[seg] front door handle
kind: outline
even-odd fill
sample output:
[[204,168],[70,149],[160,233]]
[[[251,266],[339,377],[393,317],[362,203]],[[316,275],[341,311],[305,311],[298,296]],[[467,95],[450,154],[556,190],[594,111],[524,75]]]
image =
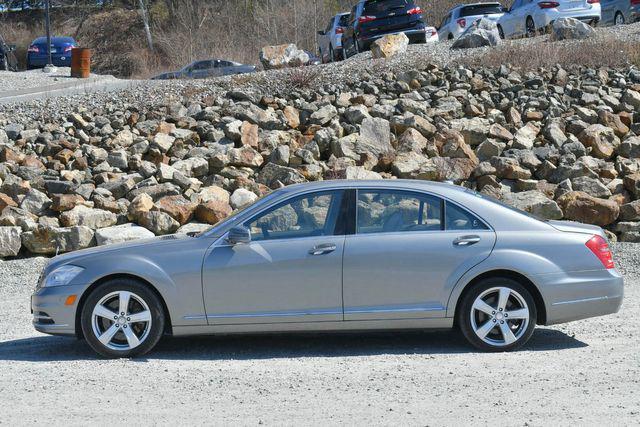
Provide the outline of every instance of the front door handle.
[[462,236],[457,238],[453,241],[453,245],[458,246],[470,246],[479,242],[480,241],[480,237],[476,235],[469,235],[467,236]]
[[330,253],[336,250],[336,245],[334,244],[322,244],[315,246],[307,252],[311,255],[322,255]]

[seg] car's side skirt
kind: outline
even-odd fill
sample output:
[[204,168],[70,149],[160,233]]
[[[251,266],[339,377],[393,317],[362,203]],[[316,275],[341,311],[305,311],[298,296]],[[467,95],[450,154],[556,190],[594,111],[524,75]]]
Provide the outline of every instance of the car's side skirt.
[[361,321],[337,321],[315,322],[301,322],[254,324],[214,325],[192,326],[173,326],[173,335],[178,336],[201,335],[236,333],[285,332],[326,331],[355,331],[360,330],[364,331],[387,330],[420,329],[448,329],[453,327],[453,318],[430,318],[426,319],[375,320]]

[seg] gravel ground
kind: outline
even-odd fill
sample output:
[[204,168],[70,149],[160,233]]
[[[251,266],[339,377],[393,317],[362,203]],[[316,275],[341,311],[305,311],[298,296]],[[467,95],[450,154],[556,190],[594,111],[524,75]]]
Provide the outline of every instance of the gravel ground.
[[[399,72],[423,67],[429,63],[443,65],[460,60],[481,56],[493,48],[483,48],[460,50],[450,50],[451,42],[441,42],[421,45],[410,45],[407,52],[387,60],[372,60],[369,52],[360,54],[341,62],[297,69],[280,70],[243,75],[201,80],[186,80],[138,82],[136,87],[120,91],[84,94],[47,99],[46,101],[34,100],[13,104],[0,105],[0,125],[6,122],[20,122],[25,123],[33,120],[52,119],[64,119],[72,112],[77,111],[79,106],[90,110],[96,108],[112,110],[134,106],[142,111],[157,105],[163,105],[170,101],[187,97],[200,97],[223,94],[231,90],[241,90],[258,94],[274,95],[288,90],[292,80],[309,78],[309,85],[319,89],[330,87],[348,89],[351,82],[360,80],[364,74],[378,74],[388,71]],[[597,36],[630,42],[640,42],[640,23],[614,27],[597,28]],[[541,36],[529,39],[508,40],[503,43],[504,48],[514,45],[530,46],[535,49],[536,44],[548,42],[548,36]],[[2,80],[4,75],[0,73],[0,92],[4,84]],[[575,41],[556,42],[570,45]]]
[[618,266],[626,275],[626,298],[620,314],[557,326],[538,328],[529,344],[519,352],[507,354],[486,354],[473,351],[453,332],[272,336],[227,336],[190,339],[164,339],[157,350],[143,360],[97,360],[86,345],[73,339],[46,336],[33,331],[28,306],[29,296],[45,259],[39,258],[0,262],[0,297],[5,307],[0,313],[0,391],[2,406],[0,424],[17,425],[41,422],[70,425],[127,423],[141,425],[179,423],[217,425],[221,424],[324,425],[348,424],[457,425],[464,423],[522,425],[593,425],[615,421],[615,425],[637,425],[640,417],[640,332],[636,326],[640,321],[640,246],[622,244],[614,245]]
[[65,83],[77,82],[82,83],[113,80],[115,77],[108,75],[100,75],[92,74],[89,79],[80,79],[71,77],[71,68],[67,67],[58,67],[55,73],[49,74],[43,73],[41,69],[17,72],[0,71],[0,97],[7,92],[13,92],[13,91],[43,87]]

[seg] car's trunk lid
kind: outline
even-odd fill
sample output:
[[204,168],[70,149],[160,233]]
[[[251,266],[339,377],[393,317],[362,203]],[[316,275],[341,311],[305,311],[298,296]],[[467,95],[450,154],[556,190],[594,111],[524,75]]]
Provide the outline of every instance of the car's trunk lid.
[[366,4],[362,15],[369,17],[371,20],[361,24],[361,32],[371,32],[383,30],[390,31],[409,28],[415,26],[420,20],[420,14],[409,14],[408,11],[416,7],[414,1],[402,0],[380,0],[376,1],[371,1]]
[[588,234],[592,235],[596,234],[606,238],[606,237],[601,227],[594,225],[580,223],[571,221],[567,221],[549,220],[547,223],[556,229],[563,232],[570,232]]

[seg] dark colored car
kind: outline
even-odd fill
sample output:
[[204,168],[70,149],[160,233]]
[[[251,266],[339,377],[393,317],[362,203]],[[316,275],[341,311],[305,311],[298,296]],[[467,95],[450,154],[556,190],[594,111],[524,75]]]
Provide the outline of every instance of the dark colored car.
[[[51,48],[52,62],[53,66],[66,67],[71,67],[71,50],[78,45],[72,37],[51,37]],[[27,69],[42,68],[48,64],[47,37],[39,37],[30,44],[27,54]]]
[[175,72],[169,72],[160,74],[152,78],[154,80],[179,79],[199,79],[222,76],[256,72],[256,66],[241,64],[236,62],[216,59],[210,60],[204,60],[196,61]]
[[349,16],[349,24],[345,27],[342,39],[343,49],[346,57],[368,50],[374,41],[388,34],[395,34],[403,32],[412,43],[426,43],[426,25],[422,15],[422,9],[412,0],[361,0],[353,7]]
[[14,53],[15,49],[15,45],[8,45],[0,35],[0,70],[13,71],[17,71],[17,60]]

